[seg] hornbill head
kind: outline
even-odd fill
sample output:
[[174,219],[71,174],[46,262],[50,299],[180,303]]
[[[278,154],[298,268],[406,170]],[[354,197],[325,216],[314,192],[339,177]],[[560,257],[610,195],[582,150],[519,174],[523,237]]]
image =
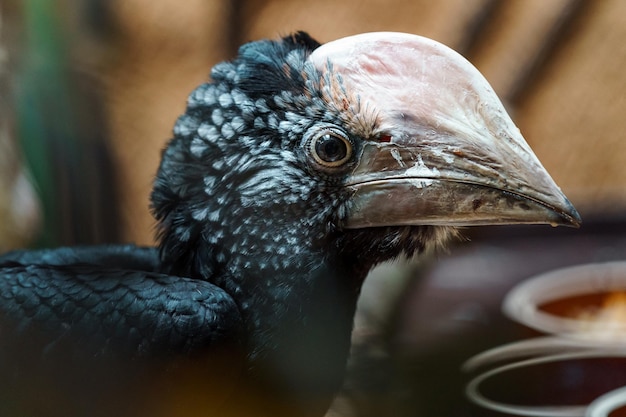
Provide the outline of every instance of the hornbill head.
[[174,272],[209,277],[232,263],[263,259],[262,266],[275,270],[305,262],[300,247],[348,253],[366,263],[363,269],[404,252],[411,255],[433,241],[441,241],[455,226],[526,223],[578,226],[581,218],[530,149],[487,81],[467,60],[449,48],[427,38],[403,33],[371,33],[352,36],[322,45],[301,32],[278,41],[259,41],[242,45],[235,60],[218,64],[211,70],[212,81],[197,88],[189,97],[187,111],[176,123],[174,138],[165,151],[152,196],[154,212],[160,222],[162,259]]

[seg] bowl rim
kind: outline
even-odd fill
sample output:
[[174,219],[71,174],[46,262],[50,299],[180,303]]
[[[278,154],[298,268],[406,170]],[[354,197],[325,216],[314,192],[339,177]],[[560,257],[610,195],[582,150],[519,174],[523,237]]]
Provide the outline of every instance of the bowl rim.
[[[571,266],[557,269],[536,275],[516,285],[508,292],[503,301],[502,306],[503,313],[512,320],[544,333],[580,337],[598,336],[587,327],[580,324],[591,323],[587,320],[558,316],[539,309],[540,305],[563,298],[581,295],[605,292],[609,290],[626,290],[626,261],[612,261],[614,262],[592,263]],[[616,330],[626,329],[626,323],[623,327],[619,326]]]
[[608,417],[612,412],[625,406],[626,406],[626,387],[622,387],[611,391],[597,398],[588,405],[586,412],[585,417]]

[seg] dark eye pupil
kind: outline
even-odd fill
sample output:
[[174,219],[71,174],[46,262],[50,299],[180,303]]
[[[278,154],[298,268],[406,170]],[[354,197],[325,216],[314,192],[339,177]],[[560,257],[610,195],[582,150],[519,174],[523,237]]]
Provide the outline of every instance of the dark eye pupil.
[[348,149],[345,141],[333,135],[328,134],[319,138],[315,144],[315,150],[320,159],[326,162],[335,162],[343,160],[348,155]]

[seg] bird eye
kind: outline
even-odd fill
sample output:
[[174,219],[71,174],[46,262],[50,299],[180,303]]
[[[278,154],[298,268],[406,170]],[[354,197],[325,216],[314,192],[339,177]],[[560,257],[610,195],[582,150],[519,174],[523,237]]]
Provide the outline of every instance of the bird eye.
[[315,161],[322,166],[331,168],[338,167],[350,160],[352,153],[352,145],[350,141],[344,134],[334,130],[325,129],[317,134],[309,143],[309,150]]

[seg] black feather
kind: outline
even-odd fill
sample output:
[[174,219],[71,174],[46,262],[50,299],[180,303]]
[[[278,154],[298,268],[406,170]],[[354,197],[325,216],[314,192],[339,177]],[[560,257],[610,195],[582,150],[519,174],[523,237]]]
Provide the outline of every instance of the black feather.
[[[236,86],[246,93],[253,99],[266,96],[268,92],[276,92],[289,91],[293,93],[302,92],[304,85],[301,72],[296,68],[286,64],[295,59],[303,63],[307,56],[321,45],[304,32],[298,32],[284,38],[279,42],[270,40],[253,42],[241,46],[239,50],[239,56],[233,63],[237,70]],[[212,74],[215,81],[222,81],[215,69]]]

